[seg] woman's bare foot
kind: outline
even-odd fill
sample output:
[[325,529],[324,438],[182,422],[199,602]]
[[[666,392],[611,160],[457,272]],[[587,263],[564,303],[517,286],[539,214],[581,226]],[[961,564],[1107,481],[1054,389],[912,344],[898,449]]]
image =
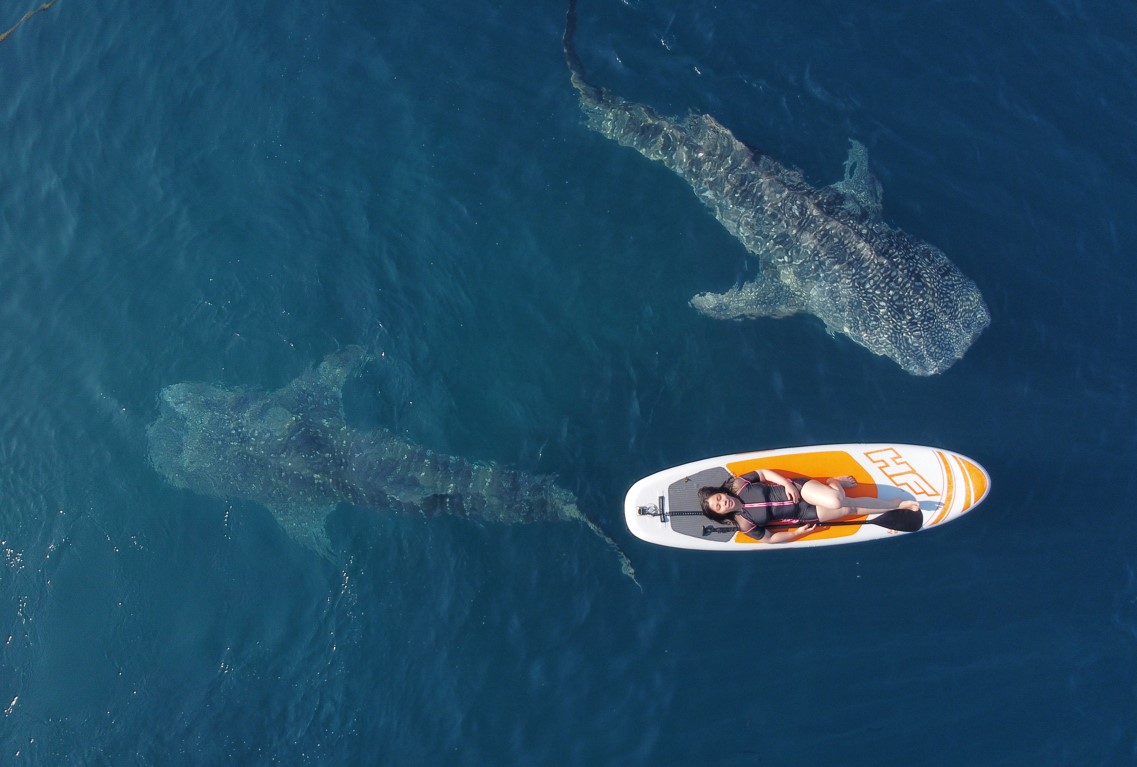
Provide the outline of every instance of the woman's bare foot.
[[837,482],[843,487],[852,487],[858,484],[855,478],[851,474],[838,477],[833,477],[832,479]]
[[918,502],[914,500],[906,500],[898,503],[897,508],[915,511],[919,511],[920,507]]

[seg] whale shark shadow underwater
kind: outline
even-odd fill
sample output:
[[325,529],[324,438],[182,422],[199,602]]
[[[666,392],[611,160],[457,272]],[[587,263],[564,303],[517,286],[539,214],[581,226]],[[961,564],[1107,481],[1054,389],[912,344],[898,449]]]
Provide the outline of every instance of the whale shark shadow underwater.
[[629,102],[586,82],[583,66],[573,47],[576,24],[576,0],[569,0],[563,46],[573,83],[590,128],[661,163],[685,180],[721,223],[761,264],[758,278],[719,294],[699,293],[690,302],[699,312],[716,319],[782,317],[804,312],[820,318],[830,333],[841,333],[872,352],[890,358],[912,375],[940,374],[960,358],[991,320],[979,289],[937,248],[881,221],[881,187],[869,170],[865,146],[852,140],[843,181],[818,190],[807,183],[800,172],[746,146],[710,115],[692,114],[677,119],[658,115],[650,106]]
[[477,521],[512,523],[571,521],[582,523],[618,553],[624,574],[635,580],[630,563],[613,541],[578,509],[574,495],[547,476],[530,474],[488,462],[474,462],[429,450],[382,428],[358,430],[347,425],[343,405],[343,388],[373,357],[355,345],[327,356],[322,363],[276,391],[225,388],[203,383],[177,383],[160,390],[158,419],[147,428],[149,459],[154,468],[173,485],[210,496],[251,500],[267,507],[290,537],[328,558],[332,548],[325,528],[326,518],[340,502],[371,509],[415,513],[431,517],[444,514]]

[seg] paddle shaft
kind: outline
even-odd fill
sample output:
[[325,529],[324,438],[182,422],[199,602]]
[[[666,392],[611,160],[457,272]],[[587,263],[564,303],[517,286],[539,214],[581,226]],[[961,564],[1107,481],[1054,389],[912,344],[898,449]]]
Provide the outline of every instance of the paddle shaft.
[[[923,514],[920,510],[901,509],[897,508],[860,520],[845,520],[829,521],[811,520],[764,524],[763,529],[779,529],[798,528],[812,524],[822,527],[843,525],[848,526],[857,526],[869,524],[900,532],[915,532],[923,528]],[[731,531],[742,532],[736,527],[731,528],[723,527],[717,528],[712,525],[708,525],[703,528],[704,536],[714,532],[726,533]],[[669,514],[676,516],[701,514],[701,512],[679,511]]]
[[[819,526],[852,525],[875,524],[880,524],[871,518],[859,521],[855,520],[833,521],[826,522],[815,520],[803,520],[794,522],[770,524],[765,525],[766,528],[793,528],[805,526],[811,524]],[[890,527],[884,523],[883,527]]]
[[893,509],[862,520],[814,521],[809,521],[780,524],[776,523],[766,525],[767,528],[792,528],[812,524],[824,527],[842,525],[858,525],[871,524],[903,532],[913,532],[919,530],[923,523],[923,517],[921,511],[905,509]]

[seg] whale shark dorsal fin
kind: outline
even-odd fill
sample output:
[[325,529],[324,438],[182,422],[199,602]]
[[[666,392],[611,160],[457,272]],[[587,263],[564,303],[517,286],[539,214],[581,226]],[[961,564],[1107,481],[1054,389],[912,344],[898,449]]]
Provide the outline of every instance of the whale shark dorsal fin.
[[347,381],[355,377],[373,357],[361,346],[348,346],[327,356],[317,368],[309,368],[298,377],[272,395],[276,403],[295,414],[303,413],[311,419],[327,423],[343,420],[342,392]]
[[880,218],[882,211],[882,187],[870,170],[868,152],[865,146],[854,139],[850,139],[850,148],[844,164],[844,178],[828,187],[836,192],[844,199],[844,207],[851,213],[859,217],[870,218]]
[[701,293],[690,299],[690,305],[702,314],[715,319],[740,319],[762,317],[782,318],[804,311],[804,303],[787,285],[776,279],[760,277],[754,280],[738,285],[723,293]]

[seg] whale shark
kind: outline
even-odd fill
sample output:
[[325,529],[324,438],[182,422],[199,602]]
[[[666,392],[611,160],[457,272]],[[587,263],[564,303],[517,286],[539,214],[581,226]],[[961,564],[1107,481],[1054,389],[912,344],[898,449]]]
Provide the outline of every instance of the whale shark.
[[991,320],[979,288],[939,249],[883,222],[881,186],[869,170],[867,149],[852,140],[842,180],[820,189],[807,184],[801,172],[749,147],[709,115],[691,113],[678,119],[661,115],[647,105],[627,101],[587,82],[584,69],[574,47],[576,0],[569,0],[563,44],[571,80],[591,129],[666,166],[686,181],[719,221],[759,261],[759,277],[720,293],[703,292],[689,302],[700,313],[721,320],[812,314],[821,320],[830,334],[841,334],[874,353],[891,359],[911,375],[939,375],[959,360]]
[[547,476],[530,474],[490,462],[478,462],[431,451],[384,428],[354,429],[345,422],[343,386],[375,357],[360,347],[354,345],[328,355],[320,364],[276,391],[223,387],[193,382],[168,385],[159,394],[159,417],[147,429],[149,459],[153,467],[174,486],[209,496],[250,500],[267,507],[289,537],[328,558],[332,549],[325,525],[327,516],[341,503],[378,510],[434,516],[447,515],[483,522],[528,523],[566,520],[583,524],[617,552],[624,573],[635,580],[630,563],[612,540],[579,510],[574,495]]

